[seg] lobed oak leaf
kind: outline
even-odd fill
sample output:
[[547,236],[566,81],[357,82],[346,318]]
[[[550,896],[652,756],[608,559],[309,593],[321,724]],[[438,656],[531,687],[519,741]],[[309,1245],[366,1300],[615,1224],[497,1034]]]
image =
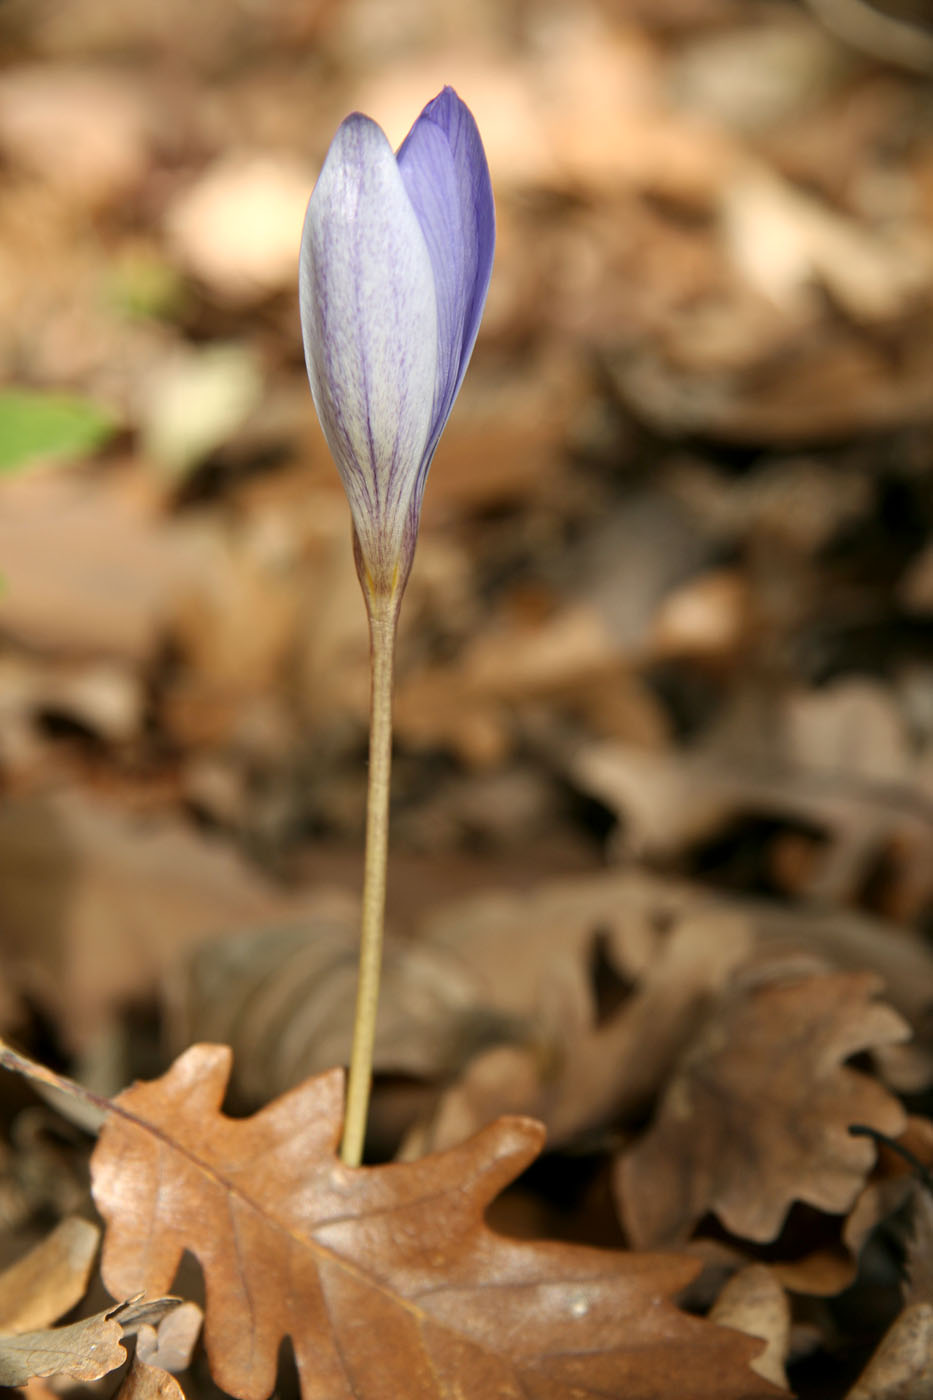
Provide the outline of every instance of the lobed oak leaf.
[[846,1212],[864,1185],[875,1154],[871,1143],[848,1135],[848,1124],[859,1121],[895,1137],[903,1130],[906,1116],[898,1101],[870,1077],[842,1063],[859,1052],[905,1039],[910,1031],[898,1013],[875,998],[881,982],[872,972],[801,975],[799,960],[757,969],[736,984],[690,1045],[664,1094],[653,1127],[616,1165],[616,1189],[630,1238],[640,1247],[669,1246],[685,1239],[699,1219],[711,1210],[734,1235],[764,1243],[777,1237],[792,1201],[801,1200],[829,1212]]
[[108,1224],[101,1271],[109,1288],[156,1291],[170,1283],[185,1249],[200,1260],[206,1284],[205,1342],[217,1384],[245,1400],[262,1400],[274,1387],[278,1345],[290,1335],[305,1400],[508,1400],[584,1400],[588,1396],[654,1400],[690,1394],[693,1400],[753,1400],[778,1393],[748,1368],[761,1343],[680,1312],[670,1300],[694,1275],[697,1265],[684,1258],[620,1253],[560,1244],[520,1242],[496,1235],[482,1220],[487,1203],[540,1151],[544,1129],[528,1119],[500,1119],[461,1147],[412,1163],[350,1170],[335,1155],[342,1115],[342,1074],[336,1070],[308,1080],[248,1119],[232,1120],[219,1112],[232,1063],[227,1047],[198,1044],[183,1054],[160,1080],[133,1085],[115,1100],[91,1162],[95,1199]]

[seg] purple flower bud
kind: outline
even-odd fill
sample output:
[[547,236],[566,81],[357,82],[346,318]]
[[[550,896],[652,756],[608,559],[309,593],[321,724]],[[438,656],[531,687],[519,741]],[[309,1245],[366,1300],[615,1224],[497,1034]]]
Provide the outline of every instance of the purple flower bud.
[[346,490],[352,514],[358,571],[369,600],[399,601],[411,568],[427,471],[468,364],[478,329],[492,266],[495,235],[493,199],[487,163],[474,118],[453,90],[447,86],[422,112],[395,156],[381,128],[362,114],[348,116],[336,133],[307,208],[300,254],[300,308],[306,363],[316,409]]

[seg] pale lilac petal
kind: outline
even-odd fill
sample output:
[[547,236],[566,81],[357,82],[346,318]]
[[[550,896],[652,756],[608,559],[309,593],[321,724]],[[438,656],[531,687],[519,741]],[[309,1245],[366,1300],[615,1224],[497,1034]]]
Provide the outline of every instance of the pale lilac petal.
[[414,547],[412,520],[417,522],[420,468],[432,446],[438,355],[438,304],[432,260],[420,222],[405,188],[395,156],[379,126],[356,113],[339,127],[308,205],[300,254],[300,302],[305,355],[315,406],[347,493],[362,558],[376,588],[393,590],[407,573]]
[[427,468],[464,376],[477,334],[492,269],[495,235],[494,205],[487,162],[476,124],[468,108],[448,86],[423,111],[399,150],[398,161],[404,183],[421,225],[431,259],[437,292],[439,340],[433,422],[423,473]]
[[459,375],[469,286],[472,282],[472,232],[465,229],[461,218],[455,169],[449,144],[443,131],[434,123],[419,119],[399,153],[399,166],[403,181],[421,225],[431,259],[437,299],[438,325],[438,359],[433,414],[435,424],[446,419],[453,401]]

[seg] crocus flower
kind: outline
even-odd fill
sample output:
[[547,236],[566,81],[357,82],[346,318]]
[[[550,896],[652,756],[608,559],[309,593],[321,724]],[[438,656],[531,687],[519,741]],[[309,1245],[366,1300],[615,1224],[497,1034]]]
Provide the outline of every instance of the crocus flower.
[[350,503],[358,572],[370,605],[379,601],[397,606],[411,567],[428,469],[467,367],[477,333],[491,272],[495,233],[493,200],[487,163],[475,120],[453,89],[447,87],[426,106],[395,155],[379,125],[358,112],[345,119],[334,138],[307,208],[300,254],[300,303],[305,356],[314,402]]

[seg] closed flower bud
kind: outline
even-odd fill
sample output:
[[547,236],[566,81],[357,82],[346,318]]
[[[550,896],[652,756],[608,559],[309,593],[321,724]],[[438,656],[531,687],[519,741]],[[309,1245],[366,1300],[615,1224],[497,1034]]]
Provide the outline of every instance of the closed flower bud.
[[345,119],[334,138],[308,206],[300,253],[300,303],[305,356],[314,402],[350,504],[358,571],[368,604],[397,607],[411,567],[428,469],[468,364],[479,325],[491,271],[495,234],[491,185],[483,147],[472,114],[449,86],[427,105],[395,155],[380,127],[359,113]]

